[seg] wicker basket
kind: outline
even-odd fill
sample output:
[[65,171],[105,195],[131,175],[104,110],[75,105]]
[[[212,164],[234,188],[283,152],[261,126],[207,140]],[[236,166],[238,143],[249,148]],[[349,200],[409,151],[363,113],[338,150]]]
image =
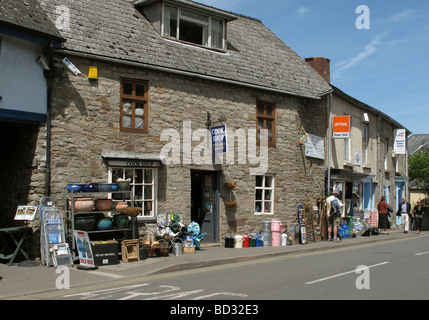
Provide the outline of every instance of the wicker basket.
[[126,207],[123,212],[127,215],[134,218],[135,217],[136,217],[142,213],[142,209],[138,207]]
[[195,245],[193,246],[183,246],[183,253],[195,253],[195,249],[196,247]]

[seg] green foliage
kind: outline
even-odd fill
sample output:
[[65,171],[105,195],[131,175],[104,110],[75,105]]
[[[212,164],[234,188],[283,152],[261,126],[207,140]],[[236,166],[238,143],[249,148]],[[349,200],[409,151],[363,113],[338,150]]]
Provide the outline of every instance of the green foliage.
[[429,195],[429,151],[425,151],[427,152],[422,152],[413,154],[409,159],[409,176],[410,180],[416,180],[416,186],[420,189],[427,195]]

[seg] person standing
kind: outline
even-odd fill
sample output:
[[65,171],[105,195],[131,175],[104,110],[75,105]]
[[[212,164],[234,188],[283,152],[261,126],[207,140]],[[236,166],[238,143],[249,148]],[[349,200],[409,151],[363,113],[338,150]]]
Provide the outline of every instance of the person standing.
[[385,196],[381,196],[381,200],[378,203],[377,208],[379,216],[379,230],[384,229],[384,234],[387,235],[387,229],[389,229],[390,228],[388,216],[389,216],[388,212],[392,210],[391,209],[387,203],[385,201]]
[[413,210],[413,217],[415,221],[417,230],[417,234],[420,234],[422,223],[424,212],[424,208],[422,205],[421,200],[418,200],[416,205]]
[[409,227],[409,217],[411,214],[411,205],[410,203],[406,201],[406,197],[403,197],[401,202],[398,207],[397,214],[395,215],[399,216],[400,215],[401,217],[403,229],[404,233],[408,233]]
[[[339,242],[340,240],[338,237],[338,227],[340,227],[341,221],[341,216],[340,209],[342,205],[338,199],[339,192],[336,190],[334,190],[329,197],[325,200],[326,204],[326,210],[328,229],[328,241],[333,241]],[[332,237],[333,234],[333,239]]]

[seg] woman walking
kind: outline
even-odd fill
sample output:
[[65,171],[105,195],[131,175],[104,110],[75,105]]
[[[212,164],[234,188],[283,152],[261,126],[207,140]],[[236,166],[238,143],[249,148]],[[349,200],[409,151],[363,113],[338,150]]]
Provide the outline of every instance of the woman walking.
[[413,217],[416,224],[417,232],[417,234],[420,234],[422,223],[424,212],[424,208],[421,203],[421,200],[419,200],[418,199],[417,204],[414,208],[413,213]]
[[384,234],[387,235],[387,231],[390,227],[388,216],[388,212],[393,210],[389,207],[389,206],[385,201],[385,196],[381,196],[381,199],[377,206],[379,217],[379,230],[384,229]]

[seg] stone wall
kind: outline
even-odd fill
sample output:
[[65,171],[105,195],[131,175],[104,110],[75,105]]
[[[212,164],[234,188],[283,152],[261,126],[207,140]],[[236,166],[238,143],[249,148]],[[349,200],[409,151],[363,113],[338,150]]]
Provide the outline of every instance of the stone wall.
[[[54,82],[52,108],[52,168],[51,183],[52,197],[58,199],[58,207],[64,206],[64,188],[71,182],[87,183],[108,181],[108,169],[101,156],[101,150],[128,151],[159,154],[166,142],[160,139],[163,130],[174,129],[182,135],[184,121],[191,121],[192,131],[206,128],[207,112],[211,113],[212,120],[224,117],[229,130],[256,129],[256,99],[277,103],[277,148],[269,148],[269,164],[268,173],[275,174],[275,215],[254,215],[255,177],[249,174],[250,163],[243,164],[199,165],[193,164],[166,165],[159,177],[166,180],[159,182],[158,212],[181,212],[186,223],[190,220],[190,169],[198,169],[222,171],[221,186],[228,175],[230,179],[237,181],[237,187],[232,191],[238,203],[236,209],[225,208],[224,201],[230,197],[229,190],[221,187],[220,206],[220,239],[227,233],[259,232],[263,220],[280,219],[285,225],[295,221],[297,205],[301,203],[315,203],[315,199],[323,195],[325,166],[324,161],[305,157],[305,148],[299,144],[299,134],[301,130],[321,137],[325,136],[327,125],[326,100],[309,100],[188,77],[73,57],[73,62],[84,74],[76,76],[64,70],[61,77],[57,77]],[[120,132],[120,77],[149,80],[149,111],[150,117],[149,133],[144,135]],[[99,79],[94,82],[88,80],[85,74],[91,64],[98,67]],[[39,145],[44,145],[45,135],[41,133],[39,137]],[[45,152],[38,152],[36,157],[43,158]],[[195,141],[193,147],[200,143]]]

